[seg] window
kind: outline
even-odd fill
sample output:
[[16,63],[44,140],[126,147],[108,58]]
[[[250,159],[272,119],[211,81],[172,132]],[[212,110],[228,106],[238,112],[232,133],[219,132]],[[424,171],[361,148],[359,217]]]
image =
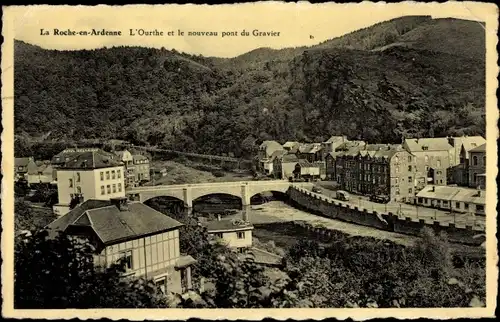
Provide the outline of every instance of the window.
[[167,283],[165,278],[162,278],[155,281],[155,284],[158,290],[164,294],[166,294],[167,290]]
[[410,164],[408,167],[408,171],[412,172],[410,171],[412,171],[412,167]]
[[469,204],[468,203],[464,203],[464,209],[467,210],[469,209]]
[[221,238],[223,238],[223,234],[221,233],[216,233],[214,234],[215,238],[223,239]]
[[483,156],[483,166],[486,166],[486,156]]
[[475,143],[471,143],[472,148],[473,147],[476,147],[478,145]]
[[409,188],[408,193],[411,194],[413,193],[412,188]]
[[237,232],[237,238],[240,239],[244,239],[245,237],[245,232]]
[[422,150],[425,151],[429,150],[428,149],[428,146],[422,146]]
[[460,209],[460,202],[456,202],[455,208],[456,207],[458,209]]
[[112,179],[116,179],[116,175],[115,170],[112,170],[111,175],[112,175]]
[[103,181],[104,179],[104,172],[101,171],[100,174],[100,180]]
[[476,211],[484,211],[484,206],[482,205],[476,205]]
[[73,179],[69,179],[69,187],[72,188],[73,186]]
[[412,157],[410,156],[408,156],[408,162],[412,162]]
[[437,167],[440,168],[441,166],[441,161],[439,160],[437,160]]
[[118,192],[121,192],[122,191],[122,187],[121,183],[118,183]]
[[423,198],[419,197],[418,199],[418,203],[423,203]]
[[81,187],[79,186],[77,186],[77,193],[79,194],[83,193],[81,191]]
[[101,187],[101,195],[105,195],[105,187],[103,184]]
[[246,249],[245,247],[240,247],[237,249],[238,253],[245,253]]
[[412,178],[410,175],[408,178],[408,182],[411,183],[412,182]]
[[108,171],[106,171],[106,180],[109,180],[110,178],[110,172]]
[[125,267],[127,270],[132,269],[133,265],[132,260],[132,250],[129,250],[121,253],[121,257],[124,258],[125,263]]
[[478,165],[478,157],[477,156],[473,156],[473,165],[476,166]]
[[107,194],[111,194],[111,186],[109,185],[107,185]]
[[398,184],[399,182],[398,178],[395,178],[395,184]]
[[117,170],[117,178],[120,179],[121,177],[121,170]]
[[399,188],[398,187],[395,191],[395,194],[398,195],[400,194]]
[[396,166],[396,173],[399,173],[400,169],[400,167],[398,166]]
[[116,193],[116,184],[113,184],[112,187],[112,192],[115,193]]
[[477,181],[477,173],[474,173],[473,176],[473,182],[476,183]]
[[76,176],[77,176],[76,182],[80,182],[81,180],[80,173],[77,172]]

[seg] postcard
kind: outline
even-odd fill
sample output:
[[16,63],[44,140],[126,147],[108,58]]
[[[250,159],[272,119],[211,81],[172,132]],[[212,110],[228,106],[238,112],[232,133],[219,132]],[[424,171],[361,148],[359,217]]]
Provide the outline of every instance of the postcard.
[[262,2],[226,5],[3,6],[2,83],[2,316],[13,318],[208,319],[321,319],[330,317],[363,320],[379,317],[426,318],[493,317],[497,298],[496,182],[497,170],[498,7],[492,4],[452,1],[444,3],[362,3],[358,4]]

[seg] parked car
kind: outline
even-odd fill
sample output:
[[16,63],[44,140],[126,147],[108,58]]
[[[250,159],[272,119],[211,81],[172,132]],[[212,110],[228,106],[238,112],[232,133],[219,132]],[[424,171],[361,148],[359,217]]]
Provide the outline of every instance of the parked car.
[[345,191],[341,190],[337,190],[339,191],[335,191],[335,196],[334,194],[333,198],[344,201],[349,201],[349,193]]
[[390,200],[389,196],[385,195],[371,195],[370,197],[370,201],[376,202],[379,203],[388,203]]
[[322,190],[319,188],[315,186],[313,186],[312,191],[313,192],[318,193],[322,193]]

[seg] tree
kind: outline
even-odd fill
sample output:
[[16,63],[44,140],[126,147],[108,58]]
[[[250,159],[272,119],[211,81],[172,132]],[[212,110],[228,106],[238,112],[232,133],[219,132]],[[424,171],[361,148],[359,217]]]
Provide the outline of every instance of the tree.
[[18,237],[15,244],[14,297],[14,306],[19,309],[106,308],[158,308],[167,306],[165,299],[161,297],[153,284],[143,279],[125,279],[120,276],[124,271],[124,262],[120,261],[108,268],[96,267],[93,258],[94,249],[90,244],[61,234],[50,240],[46,231],[41,231],[29,237]]

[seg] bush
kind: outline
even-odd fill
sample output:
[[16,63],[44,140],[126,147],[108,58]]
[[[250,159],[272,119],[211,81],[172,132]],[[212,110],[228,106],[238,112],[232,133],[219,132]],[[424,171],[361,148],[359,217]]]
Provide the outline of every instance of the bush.
[[219,178],[220,177],[226,176],[225,175],[225,173],[221,171],[213,171],[212,173],[214,176]]

